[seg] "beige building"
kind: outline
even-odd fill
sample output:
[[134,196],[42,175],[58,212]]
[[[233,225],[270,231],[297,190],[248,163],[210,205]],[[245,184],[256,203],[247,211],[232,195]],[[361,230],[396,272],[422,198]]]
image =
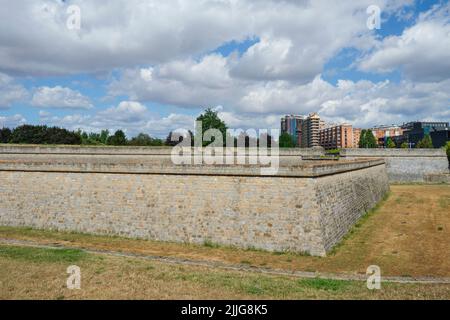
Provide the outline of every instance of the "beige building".
[[324,128],[319,131],[319,144],[326,149],[334,149],[353,148],[357,148],[358,146],[361,129],[354,128],[349,124],[342,124],[340,125],[335,125]]
[[319,133],[320,129],[324,126],[324,122],[320,120],[320,116],[316,113],[312,113],[302,122],[301,131],[301,147],[312,147],[320,145],[319,137]]

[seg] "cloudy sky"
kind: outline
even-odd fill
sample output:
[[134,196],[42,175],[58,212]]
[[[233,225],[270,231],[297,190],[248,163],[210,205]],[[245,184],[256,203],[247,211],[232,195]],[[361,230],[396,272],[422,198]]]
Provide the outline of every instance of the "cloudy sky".
[[[0,126],[14,127],[23,123],[45,124],[92,131],[123,128],[130,136],[142,131],[162,138],[172,129],[193,127],[193,120],[207,107],[214,107],[231,128],[279,128],[279,117],[284,114],[306,114],[316,111],[327,121],[348,122],[361,127],[383,124],[402,123],[411,120],[450,120],[450,5],[448,1],[405,0],[311,0],[56,0],[0,0]],[[374,14],[366,8],[375,5],[381,9],[381,29],[368,28],[367,22]],[[80,11],[80,29],[76,25],[76,11],[72,11],[74,4]]]

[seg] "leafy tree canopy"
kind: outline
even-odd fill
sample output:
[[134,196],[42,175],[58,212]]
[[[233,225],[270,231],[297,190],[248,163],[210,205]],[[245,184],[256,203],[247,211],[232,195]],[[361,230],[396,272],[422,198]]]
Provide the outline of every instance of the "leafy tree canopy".
[[389,148],[396,148],[396,144],[394,142],[391,137],[387,137],[386,142],[386,147]]
[[282,148],[292,148],[294,147],[294,143],[292,137],[292,136],[285,132],[281,134],[279,138],[279,147]]
[[425,135],[423,139],[419,141],[416,145],[416,148],[433,148],[433,144],[430,135]]
[[108,138],[107,143],[109,145],[119,146],[123,146],[127,144],[127,139],[124,132],[121,130],[117,130],[114,134]]
[[359,145],[360,148],[377,148],[377,143],[376,139],[371,130],[362,129],[360,136]]
[[132,146],[162,146],[163,144],[162,140],[150,137],[149,135],[144,133],[140,133],[135,137],[130,140],[128,144]]
[[24,144],[60,144],[77,145],[81,144],[81,137],[78,133],[64,129],[56,127],[51,127],[35,125],[23,125],[14,129],[11,134],[9,142],[13,143]]
[[11,131],[9,128],[4,128],[0,129],[0,143],[9,143],[10,141],[12,132]]
[[[222,145],[225,145],[226,141],[227,130],[228,128],[224,121],[219,118],[217,111],[214,111],[210,108],[209,108],[195,120],[201,121],[202,125],[202,137],[207,130],[212,129],[217,129],[221,132],[223,141],[222,140]],[[210,144],[211,142],[204,141],[203,146]],[[196,131],[196,135],[198,135],[201,133]],[[214,142],[214,137],[213,140]]]

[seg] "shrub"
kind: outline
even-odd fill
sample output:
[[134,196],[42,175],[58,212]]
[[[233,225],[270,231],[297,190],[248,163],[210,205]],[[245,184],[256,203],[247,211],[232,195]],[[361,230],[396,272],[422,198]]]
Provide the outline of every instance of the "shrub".
[[425,135],[425,137],[417,143],[416,148],[433,148],[433,144],[430,135]]
[[394,142],[391,137],[387,137],[386,142],[386,147],[389,148],[396,148],[396,144]]
[[9,143],[11,136],[12,131],[8,128],[2,128],[4,129],[0,129],[0,143]]
[[81,137],[78,133],[57,127],[51,127],[35,125],[23,125],[16,128],[12,131],[11,137],[9,142],[13,143],[24,144],[58,144],[77,145],[81,144]]
[[127,139],[124,132],[121,130],[117,130],[114,134],[114,135],[108,138],[107,143],[108,145],[121,146],[126,145],[127,143]]
[[294,146],[294,144],[292,136],[285,132],[281,134],[279,138],[279,147],[282,148],[293,148]]
[[150,137],[149,135],[144,133],[140,133],[140,134],[130,140],[128,144],[132,146],[162,146],[163,144],[162,140]]
[[448,141],[445,146],[444,148],[446,149],[446,153],[449,161],[449,168],[450,166],[450,141]]

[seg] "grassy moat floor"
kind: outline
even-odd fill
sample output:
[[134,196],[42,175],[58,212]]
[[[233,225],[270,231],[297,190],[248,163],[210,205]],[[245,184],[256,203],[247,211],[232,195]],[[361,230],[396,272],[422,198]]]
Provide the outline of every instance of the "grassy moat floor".
[[[290,276],[281,276],[189,265],[178,265],[134,257],[124,257],[86,252],[82,249],[111,251],[235,265],[241,265],[283,270],[346,274],[365,274],[368,265],[379,265],[383,276],[450,278],[450,185],[391,185],[391,195],[378,208],[361,219],[338,247],[325,258],[222,247],[207,243],[203,246],[187,245],[81,234],[44,231],[22,228],[0,227],[0,239],[28,241],[44,245],[63,246],[67,249],[34,248],[20,245],[0,244],[0,299],[273,299],[450,299],[450,284],[422,284],[382,283],[381,290],[368,290],[364,281],[313,279],[301,279]],[[67,271],[69,264],[81,267],[82,277],[81,290],[66,289]]]

